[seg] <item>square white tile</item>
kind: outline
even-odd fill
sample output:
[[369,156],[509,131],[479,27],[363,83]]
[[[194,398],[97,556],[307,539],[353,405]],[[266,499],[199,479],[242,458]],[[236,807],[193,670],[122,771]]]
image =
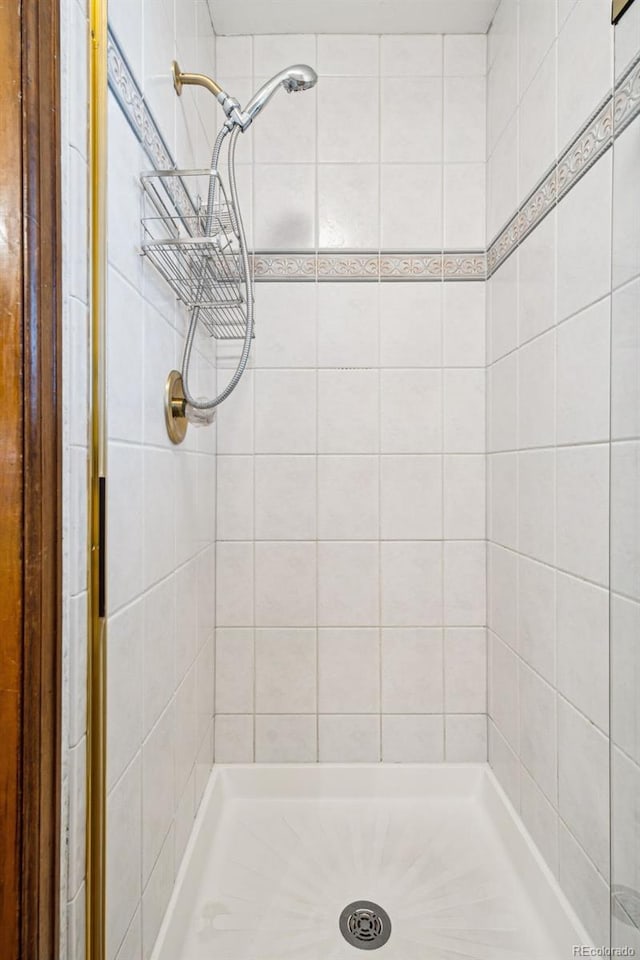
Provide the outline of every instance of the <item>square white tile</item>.
[[485,399],[486,387],[485,371],[481,369],[446,369],[444,373],[444,452],[449,453],[481,453],[485,451],[486,445]]
[[379,55],[380,37],[371,35],[332,35],[318,35],[318,68],[321,76],[360,76],[377,77],[379,73]]
[[215,706],[216,714],[248,714],[253,711],[254,697],[254,628],[238,628],[220,627],[216,629],[215,652]]
[[412,96],[407,98],[407,83],[405,79],[382,79],[381,84],[381,156],[384,163],[420,162],[424,163],[441,162],[443,149],[442,138],[442,95],[443,81],[440,76],[431,78],[414,78],[411,84]]
[[321,629],[318,634],[318,711],[322,714],[355,714],[378,713],[380,708],[380,638],[378,629]]
[[315,624],[316,610],[316,548],[314,542],[279,541],[263,541],[255,544],[255,609],[256,625],[264,627],[279,626],[311,626]]
[[444,701],[443,690],[443,633],[441,629],[431,628],[383,628],[382,633],[382,660],[381,681],[382,701],[381,708],[383,713],[442,713]]
[[319,749],[319,761],[327,763],[341,763],[376,762],[380,760],[380,718],[376,715],[351,716],[347,715],[321,715],[318,719]]
[[378,412],[379,392],[377,371],[353,370],[328,370],[318,372],[318,453],[342,453],[349,454],[378,452],[378,439],[379,423]]
[[381,449],[383,453],[441,453],[442,435],[442,376],[439,370],[383,370],[380,377],[381,387],[381,407],[380,411]]
[[484,77],[451,77],[444,80],[444,162],[486,162],[486,86]]
[[373,86],[368,78],[357,77],[324,77],[318,87],[318,162],[323,163],[367,163],[378,157],[379,133],[379,106],[377,85]]
[[370,249],[378,250],[380,237],[379,192],[379,169],[376,164],[362,163],[321,164],[318,168],[318,244],[320,248]]
[[440,716],[419,716],[385,715],[382,719],[382,758],[384,762],[438,762],[444,760],[444,718]]
[[513,649],[518,651],[517,614],[517,593],[518,577],[517,556],[511,551],[506,550],[494,544],[488,543],[488,625],[492,632]]
[[221,540],[250,540],[253,536],[253,504],[254,494],[253,459],[248,456],[236,456],[218,455],[217,460],[217,537]]
[[557,804],[557,746],[556,691],[529,668],[521,664],[519,671],[520,745],[520,754],[522,762],[540,788],[552,803]]
[[441,250],[443,239],[443,219],[442,214],[443,180],[442,166],[438,163],[418,164],[408,163],[404,164],[386,162],[381,166],[381,245],[384,250]]
[[215,721],[215,759],[217,763],[251,763],[254,759],[254,715],[241,716],[237,715],[228,716],[217,713]]
[[318,367],[371,367],[378,364],[378,284],[361,283],[325,283],[318,286]]
[[267,454],[298,454],[315,452],[316,406],[316,383],[315,372],[310,370],[256,370],[255,375],[255,452]]
[[260,629],[256,631],[255,645],[256,649],[256,696],[255,705],[256,713],[288,714],[316,713],[316,629]]
[[256,719],[255,742],[256,762],[290,763],[295,762],[314,762],[317,758],[317,742],[316,719],[312,716],[275,716],[271,715],[263,716],[258,715]]
[[608,439],[610,419],[609,385],[610,381],[610,324],[611,300],[606,298],[572,319],[560,325],[557,331],[557,438],[559,444],[603,441]]
[[266,455],[255,457],[255,536],[257,540],[310,540],[316,537],[316,457],[308,456]]
[[449,541],[444,543],[444,622],[449,625],[458,626],[470,625],[475,626],[484,625],[486,621],[486,546],[484,541]]
[[557,573],[557,685],[560,692],[606,734],[609,728],[609,591],[561,573]]
[[446,715],[445,720],[445,760],[452,762],[487,762],[487,715]]
[[398,456],[383,456],[380,460],[380,538],[393,540],[412,539],[441,539],[443,530],[442,457],[433,455],[429,456],[402,455]]
[[269,164],[263,163],[255,166],[254,177],[256,197],[260,197],[260,203],[255,205],[254,235],[256,248],[270,250],[315,249],[315,216],[316,170],[313,164]]
[[385,367],[439,367],[442,361],[442,311],[443,285],[436,283],[397,283],[380,284],[380,366]]
[[399,541],[389,541],[381,543],[381,607],[382,623],[386,626],[439,626],[442,622],[442,579],[443,575],[442,546],[441,542]]
[[316,331],[317,289],[314,283],[281,283],[255,284],[255,316],[256,320],[255,343],[252,352],[256,367],[314,367],[316,363]]
[[379,466],[377,456],[320,456],[317,461],[318,477],[318,537],[322,540],[373,540],[379,536]]
[[446,628],[444,636],[444,683],[445,710],[447,714],[457,713],[464,714],[485,713],[487,705],[487,680],[486,673],[487,651],[486,629],[482,628]]
[[444,460],[444,502],[443,507],[444,537],[448,539],[484,539],[486,531],[486,467],[484,454],[476,455],[445,455]]
[[590,446],[559,449],[557,455],[557,561],[560,568],[603,585],[607,585],[609,574],[609,453],[607,445]]
[[379,546],[377,542],[347,542],[321,541],[318,546],[318,624],[325,626],[338,626],[377,625],[379,618]]
[[381,37],[380,70],[382,76],[410,77],[429,76],[440,77],[442,73],[443,61],[443,38],[438,35],[398,35],[386,34]]
[[485,283],[447,282],[444,286],[443,339],[443,361],[445,366],[456,367],[483,367],[485,363]]

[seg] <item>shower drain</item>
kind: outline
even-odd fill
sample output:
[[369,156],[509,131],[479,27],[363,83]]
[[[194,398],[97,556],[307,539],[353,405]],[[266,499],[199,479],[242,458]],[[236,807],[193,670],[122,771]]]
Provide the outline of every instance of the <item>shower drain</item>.
[[340,916],[339,923],[340,931],[347,942],[356,948],[368,950],[376,949],[384,945],[389,939],[391,932],[391,921],[385,910],[375,903],[363,899],[349,904],[345,907]]

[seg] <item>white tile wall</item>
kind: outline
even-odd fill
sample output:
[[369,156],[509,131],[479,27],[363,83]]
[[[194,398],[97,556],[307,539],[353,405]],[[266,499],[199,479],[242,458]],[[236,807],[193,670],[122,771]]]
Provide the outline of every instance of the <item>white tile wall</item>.
[[[256,291],[256,338],[248,378],[220,409],[218,440],[217,757],[224,760],[399,760],[480,759],[486,755],[485,633],[485,292],[483,283],[417,283],[258,283]],[[231,88],[247,75],[257,84],[285,62],[309,61],[321,74],[317,92],[304,98],[280,98],[270,113],[269,135],[256,129],[253,149],[255,244],[278,248],[434,249],[483,247],[485,234],[485,37],[372,37],[365,36],[217,38],[218,60]],[[285,152],[293,128],[302,140]],[[317,103],[317,139],[311,132]],[[317,189],[317,208],[309,197]]]
[[[190,433],[183,447],[173,448],[164,429],[163,392],[165,375],[179,363],[185,321],[172,295],[138,254],[139,174],[150,165],[114,98],[109,96],[109,249],[107,357],[109,591],[108,650],[108,698],[107,957],[144,960],[150,956],[213,758],[216,451],[215,430]],[[170,147],[176,146],[178,162],[190,166],[209,151],[210,104],[200,95],[176,100],[167,68],[174,55],[192,68],[214,73],[215,44],[206,4],[197,0],[167,0],[152,10],[148,3],[110,4],[111,23],[143,87],[145,95]],[[253,500],[253,471],[242,471],[249,459],[233,456],[233,445],[221,465],[219,484],[230,505],[225,536],[247,537],[242,507]],[[196,381],[215,387],[215,355],[202,343],[196,345]],[[222,635],[218,639],[223,679],[230,712],[253,709],[253,688],[245,708],[240,689],[229,690]]]
[[[610,557],[611,563],[611,691],[611,883],[637,889],[640,872],[640,852],[637,841],[638,803],[640,776],[640,712],[638,698],[638,625],[640,621],[640,515],[637,492],[640,487],[640,424],[638,420],[637,386],[640,355],[637,333],[637,311],[640,271],[637,223],[631,212],[637,201],[637,179],[632,171],[631,158],[637,155],[640,121],[637,117],[615,142],[613,153],[613,275],[611,384],[612,388],[611,501]],[[616,29],[616,75],[620,74],[631,60],[636,58],[640,44],[638,8],[631,7]],[[632,927],[615,918],[612,929],[612,946],[620,948],[628,944],[639,950],[640,940]],[[600,892],[591,884],[592,897]]]
[[[321,76],[317,89],[300,98],[278,96],[269,106],[269,122],[262,119],[241,145],[241,159],[253,167],[253,196],[245,205],[253,210],[256,246],[266,249],[344,248],[431,249],[484,246],[486,37],[480,36],[308,36],[224,37],[217,38],[218,72],[232,94],[244,102],[250,93],[287,62],[309,62]],[[411,97],[405,96],[410,81]]]
[[[621,451],[618,485],[610,445],[610,383],[613,431],[619,417],[621,436],[637,436],[632,412],[637,358],[630,318],[634,303],[632,281],[640,268],[635,257],[637,226],[630,226],[630,159],[637,121],[564,197],[489,280],[487,302],[489,489],[488,495],[489,723],[489,754],[491,764],[596,943],[608,943],[609,813],[609,525],[619,549],[619,570],[631,573],[638,538],[624,506],[616,529],[614,502],[632,502],[624,492],[636,483],[635,466]],[[556,3],[551,0],[503,0],[489,33],[487,202],[489,241],[524,199],[612,89],[614,56],[609,4],[595,0]],[[629,608],[619,605],[620,665],[628,658]],[[625,65],[638,49],[633,26],[625,34]],[[574,65],[588,49],[589,76],[583,80]],[[629,688],[621,678],[620,715],[624,716]],[[624,285],[611,302],[611,285]],[[617,683],[611,707],[616,717]],[[582,799],[588,782],[589,804]]]

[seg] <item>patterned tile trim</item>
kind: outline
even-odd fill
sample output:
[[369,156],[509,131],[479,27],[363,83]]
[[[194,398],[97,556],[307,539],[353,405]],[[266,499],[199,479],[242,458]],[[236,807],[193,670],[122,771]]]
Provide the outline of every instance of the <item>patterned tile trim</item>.
[[154,118],[122,50],[111,29],[109,27],[107,45],[107,61],[108,83],[135,135],[143,147],[155,169],[168,169],[175,168],[175,162]]
[[492,275],[508,257],[590,168],[611,146],[614,140],[640,113],[640,55],[632,63],[616,85],[613,95],[608,96],[582,128],[551,170],[545,175],[520,208],[489,246],[487,257],[488,276]]
[[[608,97],[582,128],[572,142],[485,251],[460,251],[400,253],[391,251],[371,252],[258,252],[253,256],[254,274],[256,281],[420,281],[483,280],[491,276],[610,146],[615,138],[640,114],[640,55],[632,63],[616,85],[613,95]],[[175,169],[175,162],[131,69],[113,32],[108,30],[108,75],[109,85],[131,127],[155,169]],[[178,210],[190,211],[188,194],[182,192],[178,183],[174,199]]]
[[[379,281],[437,281],[445,279],[482,280],[486,278],[486,256],[484,251],[435,253],[427,252],[406,253],[357,251],[353,252],[331,251],[315,253],[289,252],[260,252],[253,256],[254,277],[258,281]],[[114,33],[108,30],[108,75],[109,85],[132,129],[147,154],[154,169],[175,169],[175,162]],[[180,182],[171,180],[172,197],[178,210],[188,215],[193,213],[187,192],[180,188]]]
[[587,123],[554,165],[529,195],[520,208],[488,248],[488,271],[490,276],[525,239],[559,201],[579,180],[604,152],[611,146],[613,134],[612,115],[612,101],[609,97]]
[[343,252],[326,251],[318,253],[301,254],[297,252],[259,252],[254,255],[254,278],[259,281],[295,280],[300,281],[370,281],[393,282],[411,281],[486,280],[486,254],[482,251],[441,253],[437,252],[430,253],[366,252],[361,251]]
[[640,54],[630,66],[617,84],[613,101],[613,117],[614,135],[618,136],[640,113]]
[[253,271],[254,279],[261,281],[280,281],[284,280],[315,281],[317,277],[317,266],[315,254],[283,253],[274,254],[266,253],[256,253],[253,258]]

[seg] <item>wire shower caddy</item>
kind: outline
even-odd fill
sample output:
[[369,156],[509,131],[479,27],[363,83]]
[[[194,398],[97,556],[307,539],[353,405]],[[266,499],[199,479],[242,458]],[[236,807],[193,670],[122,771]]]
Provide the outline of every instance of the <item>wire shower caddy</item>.
[[[193,314],[195,310],[209,336],[225,340],[244,340],[247,332],[247,308],[238,219],[219,172],[211,169],[175,170],[145,172],[141,177],[144,200],[142,223],[142,250],[173,290],[177,297]],[[213,203],[208,207],[208,199],[213,197]]]

